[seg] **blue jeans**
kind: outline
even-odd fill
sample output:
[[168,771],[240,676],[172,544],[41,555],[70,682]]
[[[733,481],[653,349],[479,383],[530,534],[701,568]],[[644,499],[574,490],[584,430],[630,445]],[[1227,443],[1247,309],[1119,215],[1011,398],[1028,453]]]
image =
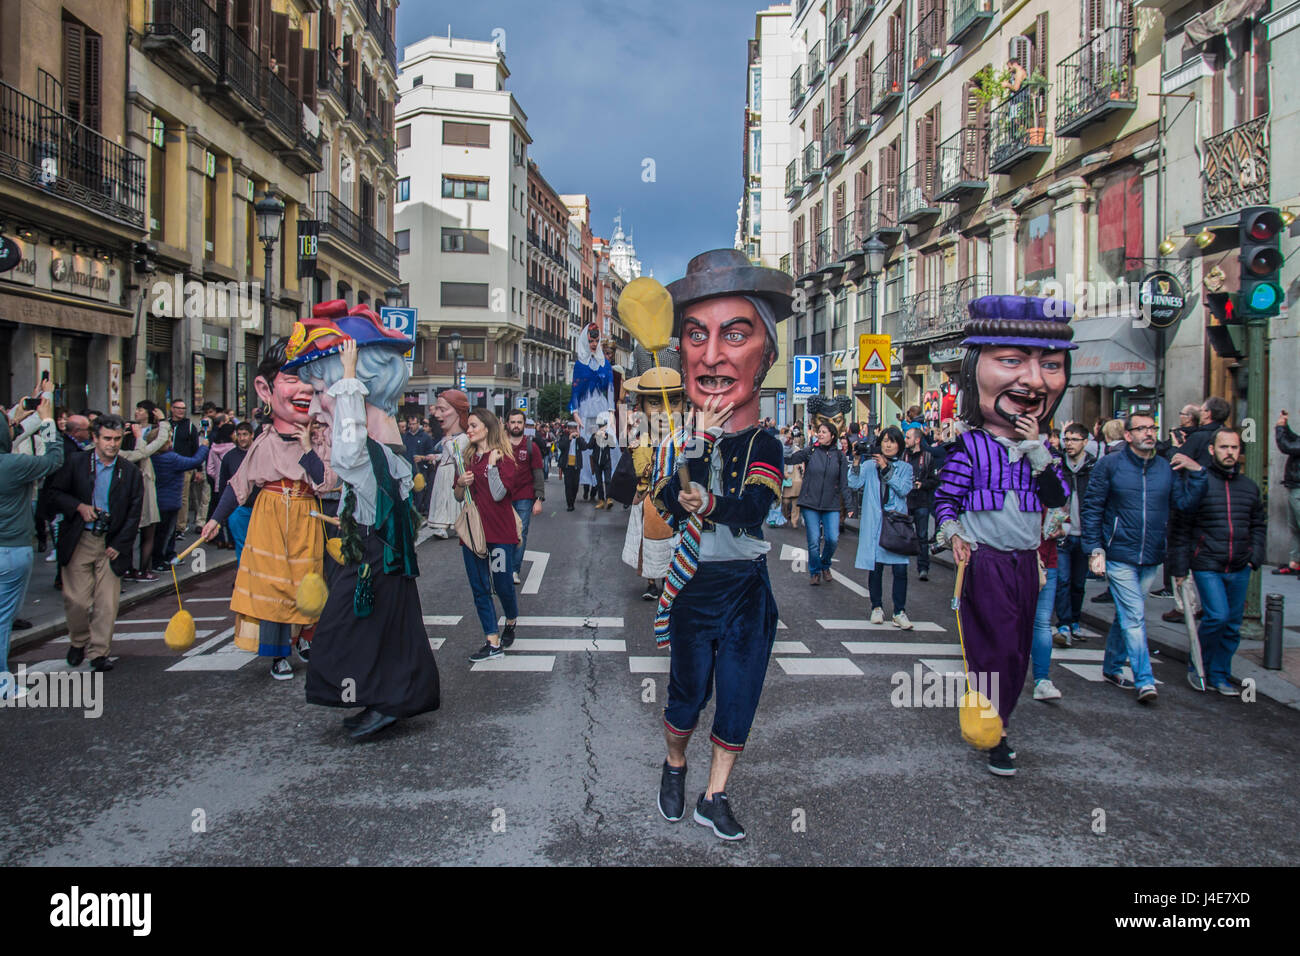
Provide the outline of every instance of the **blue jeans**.
[[1114,603],[1116,615],[1108,634],[1103,663],[1103,674],[1116,675],[1120,673],[1120,661],[1127,656],[1136,687],[1154,686],[1154,679],[1150,662],[1145,629],[1145,596],[1155,576],[1158,565],[1137,565],[1107,560],[1106,573]]
[[462,553],[476,608],[485,636],[500,633],[492,597],[493,586],[501,602],[503,611],[507,620],[516,620],[518,612],[512,576],[515,546],[510,544],[489,544],[487,557],[479,557],[462,545]]
[[1046,583],[1040,590],[1036,607],[1031,653],[1033,680],[1037,681],[1048,678],[1052,651],[1052,633],[1051,622],[1053,607],[1056,601],[1058,576],[1058,568],[1045,568]]
[[912,509],[911,513],[920,547],[917,557],[917,568],[919,573],[928,573],[930,565],[930,509],[926,507],[919,507]]
[[245,505],[235,509],[230,515],[227,523],[235,546],[237,567],[240,562],[252,511],[251,506]]
[[838,544],[840,511],[821,511],[801,508],[801,513],[804,518],[808,553],[808,569],[811,578],[824,570],[830,570],[834,553]]
[[[1207,686],[1218,686],[1229,682],[1232,660],[1240,641],[1240,630],[1251,572],[1248,566],[1237,572],[1192,572],[1200,597],[1204,615],[1198,631]],[[1189,661],[1189,672],[1194,669]]]
[[535,499],[525,499],[512,502],[513,507],[521,520],[521,528],[520,543],[515,550],[511,571],[515,574],[519,574],[521,569]]
[[[893,568],[891,594],[893,614],[905,613],[909,565],[905,563],[887,565]],[[868,575],[869,596],[872,608],[883,608],[883,577],[886,564],[878,561]]]
[[1058,543],[1058,563],[1056,583],[1055,611],[1058,625],[1069,628],[1073,633],[1079,625],[1082,605],[1085,594],[1085,584],[1087,572],[1087,556],[1082,552],[1081,535],[1068,535]]
[[0,682],[0,698],[13,693],[13,689],[9,687],[8,670],[7,658],[13,621],[22,606],[34,560],[32,546],[20,547],[0,547]]

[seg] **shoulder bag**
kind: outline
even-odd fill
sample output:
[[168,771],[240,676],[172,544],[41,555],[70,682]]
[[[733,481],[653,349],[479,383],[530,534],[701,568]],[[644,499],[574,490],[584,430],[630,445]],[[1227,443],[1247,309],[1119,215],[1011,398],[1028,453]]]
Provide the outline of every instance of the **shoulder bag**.
[[920,547],[912,517],[906,513],[891,511],[886,506],[888,487],[882,472],[878,477],[881,488],[881,501],[882,519],[879,540],[880,547],[902,556],[914,556],[920,554]]
[[470,492],[466,490],[462,508],[455,521],[454,526],[461,543],[478,557],[486,557],[488,552],[487,544],[481,516]]

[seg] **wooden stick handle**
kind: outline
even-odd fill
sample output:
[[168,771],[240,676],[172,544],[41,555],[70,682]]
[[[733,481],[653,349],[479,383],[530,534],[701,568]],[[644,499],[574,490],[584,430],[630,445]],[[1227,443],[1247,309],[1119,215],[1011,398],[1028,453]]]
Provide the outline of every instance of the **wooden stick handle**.
[[956,576],[952,604],[953,609],[957,609],[959,605],[965,574],[968,562],[962,561],[957,564]]
[[201,537],[175,557],[171,563],[174,565],[178,565],[192,552],[201,545],[207,542]]
[[312,511],[310,515],[336,527],[340,526],[340,519],[317,511]]

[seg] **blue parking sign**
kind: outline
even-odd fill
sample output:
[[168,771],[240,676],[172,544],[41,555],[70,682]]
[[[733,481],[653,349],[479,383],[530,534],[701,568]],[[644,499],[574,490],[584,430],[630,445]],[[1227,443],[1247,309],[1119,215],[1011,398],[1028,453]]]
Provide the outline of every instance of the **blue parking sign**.
[[[385,307],[380,308],[381,321],[386,328],[394,329],[413,341],[416,339],[418,310],[414,308]],[[408,374],[413,373],[414,348],[405,352],[405,357],[408,368]]]
[[792,358],[794,375],[793,384],[793,396],[798,397],[809,397],[821,394],[821,356],[797,355]]

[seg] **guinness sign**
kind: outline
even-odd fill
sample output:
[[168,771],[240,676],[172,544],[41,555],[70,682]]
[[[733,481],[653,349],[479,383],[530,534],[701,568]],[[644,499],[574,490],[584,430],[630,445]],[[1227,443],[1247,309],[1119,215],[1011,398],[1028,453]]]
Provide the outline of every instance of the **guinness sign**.
[[1171,273],[1164,271],[1157,271],[1146,275],[1141,284],[1139,294],[1139,310],[1144,317],[1148,318],[1151,327],[1163,329],[1171,326],[1184,314],[1186,303],[1185,295],[1180,283]]

